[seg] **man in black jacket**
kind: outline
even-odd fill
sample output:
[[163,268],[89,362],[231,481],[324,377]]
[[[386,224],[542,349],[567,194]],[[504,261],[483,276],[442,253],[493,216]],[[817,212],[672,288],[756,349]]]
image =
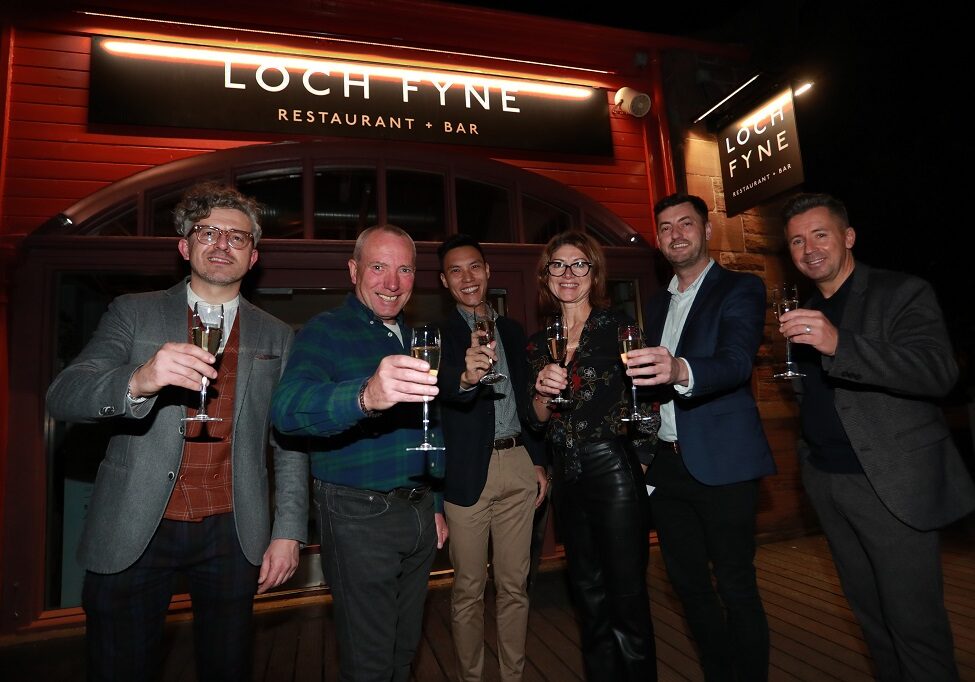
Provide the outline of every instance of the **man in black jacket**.
[[[480,341],[484,331],[474,331],[475,317],[494,317],[486,298],[490,270],[478,241],[461,233],[445,241],[438,249],[442,282],[458,305],[441,327],[443,351],[438,379],[447,461],[445,484],[445,515],[450,532],[449,553],[455,572],[451,603],[451,620],[460,680],[481,681],[483,670],[483,600],[486,581],[489,536],[493,543],[492,564],[496,595],[498,645],[501,680],[520,681],[524,665],[528,612],[527,582],[534,511],[544,499],[548,484],[544,466],[544,444],[525,427],[529,405],[525,334],[518,322],[500,316],[495,319],[495,341],[483,346]],[[478,383],[492,366],[507,378],[492,385]]]
[[934,290],[927,282],[908,274],[871,267],[855,259],[852,251],[856,236],[843,203],[827,194],[800,194],[787,201],[783,213],[787,243],[795,267],[814,283],[816,290],[803,306],[780,316],[780,330],[794,345],[793,351],[804,376],[794,381],[799,392],[801,437],[798,446],[803,482],[830,546],[843,589],[863,631],[879,680],[953,681],[959,679],[950,626],[944,601],[939,528],[970,513],[975,503],[975,488],[953,441],[938,402],[957,382],[958,369]]

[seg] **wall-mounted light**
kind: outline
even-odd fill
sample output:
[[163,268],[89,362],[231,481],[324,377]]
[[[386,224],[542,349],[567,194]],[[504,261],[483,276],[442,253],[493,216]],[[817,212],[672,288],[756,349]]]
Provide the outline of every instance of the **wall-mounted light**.
[[[105,50],[114,54],[134,58],[189,62],[219,65],[225,68],[225,79],[229,81],[231,66],[249,66],[257,69],[260,75],[269,70],[286,76],[285,70],[304,71],[303,81],[306,88],[311,88],[309,78],[329,75],[333,72],[352,73],[406,82],[427,81],[437,84],[442,91],[454,86],[478,88],[489,87],[507,91],[528,93],[533,95],[582,100],[592,96],[592,88],[537,81],[509,79],[457,72],[434,71],[415,68],[302,57],[218,48],[135,40],[111,39],[104,42]],[[231,84],[226,87],[241,87]]]
[[813,87],[814,83],[810,81],[804,83],[800,86],[794,90],[793,95],[795,96],[799,96],[803,94],[809,90]]
[[616,92],[614,100],[615,102],[614,113],[626,113],[638,118],[645,116],[650,111],[651,105],[651,101],[649,96],[632,88],[627,87],[623,87]]

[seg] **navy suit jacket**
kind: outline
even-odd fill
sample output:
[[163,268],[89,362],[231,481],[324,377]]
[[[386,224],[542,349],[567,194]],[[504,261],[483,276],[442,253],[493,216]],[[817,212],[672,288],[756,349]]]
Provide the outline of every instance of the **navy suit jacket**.
[[[663,388],[660,401],[674,400],[678,438],[685,466],[694,478],[707,485],[720,485],[755,479],[775,472],[775,466],[750,387],[753,362],[763,336],[766,300],[763,281],[755,275],[728,271],[715,263],[702,281],[686,320],[674,355],[686,359],[693,373],[695,386],[689,396],[681,396],[670,386]],[[659,346],[672,294],[662,288],[651,298],[645,310],[646,339],[649,346]]]
[[442,325],[442,354],[438,383],[441,392],[438,399],[447,456],[444,496],[446,501],[462,506],[470,506],[477,502],[486,482],[495,436],[495,405],[496,391],[513,391],[522,428],[522,438],[534,465],[545,466],[545,446],[538,434],[528,427],[527,412],[531,408],[528,387],[529,376],[526,352],[527,340],[521,325],[505,317],[497,317],[496,333],[502,342],[509,371],[509,380],[492,386],[479,385],[469,392],[460,389],[460,376],[465,369],[465,354],[471,343],[471,330],[456,308]]

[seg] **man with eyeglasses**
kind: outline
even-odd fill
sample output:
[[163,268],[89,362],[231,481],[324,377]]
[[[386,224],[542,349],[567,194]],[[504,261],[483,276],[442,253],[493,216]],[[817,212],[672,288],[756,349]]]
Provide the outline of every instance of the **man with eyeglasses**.
[[754,570],[755,528],[760,478],[776,470],[750,387],[753,361],[762,339],[766,312],[764,284],[756,275],[727,271],[707,254],[712,230],[705,201],[694,195],[676,194],[661,199],[654,207],[659,249],[675,270],[669,286],[650,299],[645,312],[647,347],[627,353],[628,372],[637,386],[658,386],[661,418],[656,452],[647,473],[653,517],[668,575],[683,605],[688,624],[696,642],[706,680],[745,680],[757,682],[768,678],[769,632]]
[[[259,205],[231,187],[208,182],[188,189],[175,210],[179,252],[189,264],[191,276],[168,290],[121,296],[113,301],[86,348],[54,381],[47,394],[47,405],[53,419],[104,424],[114,432],[95,482],[77,558],[87,570],[82,597],[87,620],[88,678],[99,680],[153,680],[161,664],[160,647],[164,621],[177,576],[186,579],[192,600],[197,679],[240,680],[252,676],[252,598],[289,580],[298,565],[298,545],[307,539],[308,455],[282,448],[272,438],[275,491],[273,519],[270,513],[266,451],[269,440],[268,404],[286,362],[293,335],[288,326],[240,297],[240,282],[258,259]],[[188,342],[196,303],[222,304],[223,334],[217,357]],[[221,421],[192,422],[202,381],[209,381],[208,413]]]

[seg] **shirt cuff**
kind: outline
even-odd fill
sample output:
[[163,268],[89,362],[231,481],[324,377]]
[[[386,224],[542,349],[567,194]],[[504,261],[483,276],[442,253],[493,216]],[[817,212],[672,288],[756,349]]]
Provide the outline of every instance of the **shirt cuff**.
[[684,364],[687,369],[688,377],[687,386],[684,386],[675,384],[674,387],[675,391],[681,396],[688,397],[692,395],[694,384],[694,376],[690,364],[683,358],[679,356],[678,360]]

